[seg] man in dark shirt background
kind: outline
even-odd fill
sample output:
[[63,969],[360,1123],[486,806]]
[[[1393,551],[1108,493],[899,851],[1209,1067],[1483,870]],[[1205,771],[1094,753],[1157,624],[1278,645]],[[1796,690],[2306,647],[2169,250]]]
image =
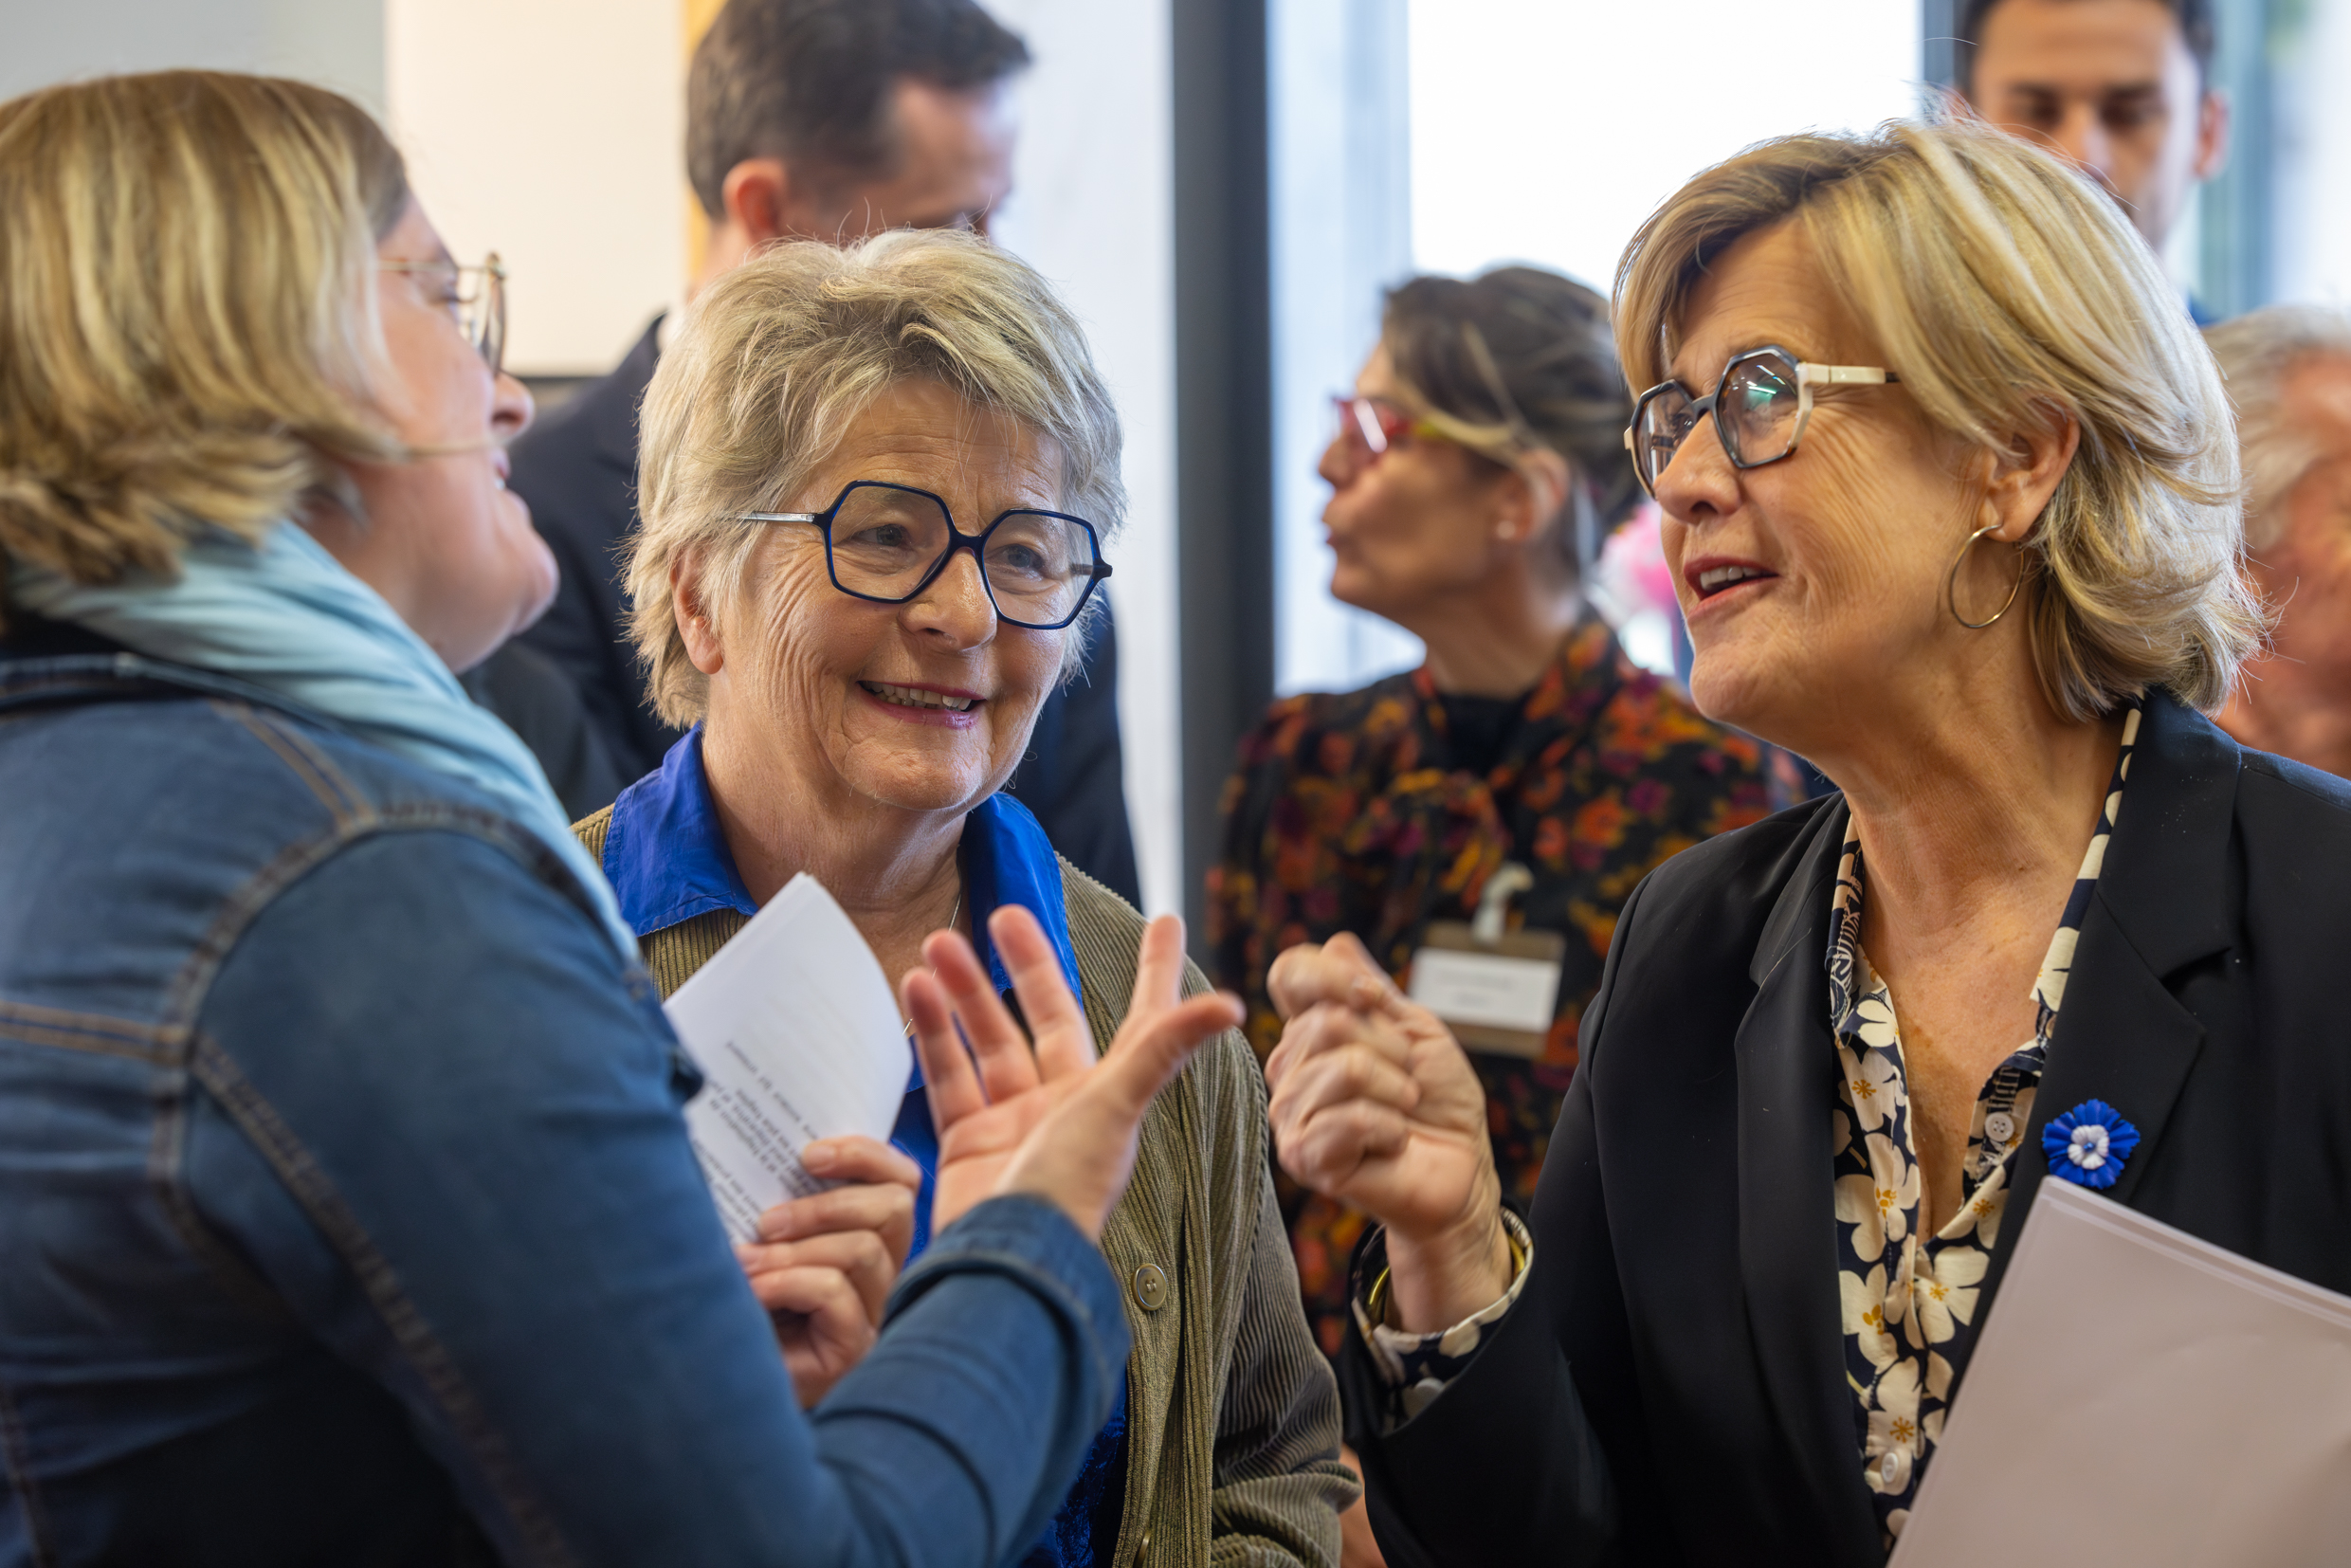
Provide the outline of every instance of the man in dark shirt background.
[[[711,227],[695,292],[779,238],[850,242],[888,228],[966,227],[982,233],[1011,186],[1014,134],[1006,87],[1030,58],[1024,43],[970,0],[729,0],[695,51],[687,89],[687,170]],[[645,703],[641,672],[626,638],[618,563],[634,522],[638,410],[672,321],[658,318],[614,372],[586,387],[515,445],[510,485],[527,501],[563,572],[556,603],[522,642],[568,673],[620,784],[654,770],[677,737]],[[1047,702],[1011,791],[1033,811],[1060,852],[1131,902],[1139,903],[1139,876],[1124,799],[1117,714],[1115,627],[1105,612],[1082,673]],[[567,805],[582,815],[611,798],[580,802],[591,787],[557,778]]]
[[2213,0],[1963,0],[1959,9],[1959,88],[1969,106],[1987,122],[2051,148],[2092,174],[2117,197],[2148,243],[2160,252],[2186,209],[2195,187],[2217,173],[2228,153],[2229,101],[2209,83],[2215,44]]

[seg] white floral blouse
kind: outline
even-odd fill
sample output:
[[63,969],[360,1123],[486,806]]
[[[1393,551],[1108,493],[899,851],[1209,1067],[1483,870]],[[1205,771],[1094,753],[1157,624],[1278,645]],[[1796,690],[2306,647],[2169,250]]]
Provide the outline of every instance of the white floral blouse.
[[1832,1121],[1836,1231],[1848,1379],[1853,1395],[1865,1478],[1888,1546],[1904,1525],[1976,1334],[1978,1291],[2003,1220],[2014,1162],[2032,1110],[2078,938],[2115,821],[2140,720],[2136,707],[2124,720],[2122,749],[2096,830],[2032,989],[2038,1011],[2034,1034],[1996,1067],[1978,1094],[1963,1167],[1964,1200],[1957,1213],[1931,1238],[1919,1234],[1922,1200],[1900,1034],[1887,988],[1859,946],[1865,877],[1859,840],[1850,825],[1833,898],[1834,917],[1828,957],[1832,1022],[1842,1069]]

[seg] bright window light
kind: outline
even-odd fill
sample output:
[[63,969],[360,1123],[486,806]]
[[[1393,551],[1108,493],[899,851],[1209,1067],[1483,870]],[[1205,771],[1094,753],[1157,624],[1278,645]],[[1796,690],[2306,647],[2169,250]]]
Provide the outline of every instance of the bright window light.
[[1622,248],[1644,219],[1688,176],[1762,138],[1813,129],[1863,129],[1916,112],[1920,100],[1920,19],[1917,0],[1675,0],[1666,5],[1627,5],[1618,0],[1412,0],[1410,34],[1412,236],[1416,264],[1425,271],[1469,274],[1504,260],[1550,265],[1608,293]]

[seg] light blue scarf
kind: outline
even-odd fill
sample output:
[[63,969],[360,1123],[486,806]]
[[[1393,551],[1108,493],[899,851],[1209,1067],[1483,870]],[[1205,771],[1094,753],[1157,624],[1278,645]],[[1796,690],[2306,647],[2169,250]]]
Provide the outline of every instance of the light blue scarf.
[[188,547],[176,583],[136,574],[115,585],[85,586],[20,561],[13,566],[9,589],[16,604],[53,620],[74,623],[142,654],[238,679],[272,692],[347,733],[478,788],[556,854],[585,887],[622,955],[634,958],[637,949],[601,869],[571,832],[567,816],[535,758],[511,729],[469,700],[447,667],[374,590],[352,574],[300,525],[283,523],[273,528],[258,549],[224,534],[209,534]]

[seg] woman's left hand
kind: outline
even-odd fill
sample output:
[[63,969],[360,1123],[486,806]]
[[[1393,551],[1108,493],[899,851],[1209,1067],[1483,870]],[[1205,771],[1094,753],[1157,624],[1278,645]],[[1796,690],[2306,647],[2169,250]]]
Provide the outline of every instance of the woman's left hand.
[[852,1136],[812,1141],[801,1153],[810,1174],[843,1185],[775,1207],[760,1216],[758,1239],[737,1249],[755,1294],[774,1318],[780,1345],[802,1408],[812,1408],[870,1350],[879,1333],[887,1297],[910,1249],[921,1170],[906,1154],[870,1138]]

